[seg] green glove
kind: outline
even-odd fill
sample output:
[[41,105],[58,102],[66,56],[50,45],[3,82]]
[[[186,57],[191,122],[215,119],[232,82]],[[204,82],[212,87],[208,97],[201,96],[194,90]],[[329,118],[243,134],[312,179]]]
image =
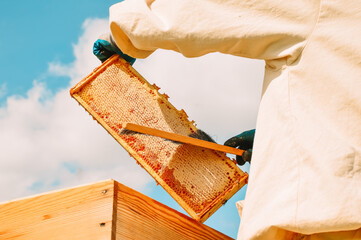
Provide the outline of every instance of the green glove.
[[102,63],[114,54],[117,54],[132,65],[137,60],[123,53],[117,46],[112,37],[110,33],[109,34],[105,34],[99,37],[99,39],[94,43],[93,48],[93,53]]
[[236,160],[238,165],[243,165],[247,162],[251,163],[252,152],[255,133],[255,129],[247,131],[246,131],[238,135],[227,140],[224,144],[224,145],[240,149],[245,150],[242,156],[236,156]]

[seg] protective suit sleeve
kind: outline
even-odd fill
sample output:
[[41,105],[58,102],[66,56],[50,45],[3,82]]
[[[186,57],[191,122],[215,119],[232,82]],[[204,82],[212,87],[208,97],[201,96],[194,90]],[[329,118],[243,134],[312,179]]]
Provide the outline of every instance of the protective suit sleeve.
[[148,56],[158,48],[173,50],[181,53],[187,57],[197,57],[212,52],[219,52],[238,56],[268,60],[286,57],[299,53],[306,43],[306,39],[310,34],[317,19],[319,2],[306,0],[285,1],[265,0],[230,0],[226,1],[214,0],[157,0],[153,1],[139,0],[126,0],[110,7],[110,28],[114,39],[120,49],[125,53],[135,58],[144,58]]

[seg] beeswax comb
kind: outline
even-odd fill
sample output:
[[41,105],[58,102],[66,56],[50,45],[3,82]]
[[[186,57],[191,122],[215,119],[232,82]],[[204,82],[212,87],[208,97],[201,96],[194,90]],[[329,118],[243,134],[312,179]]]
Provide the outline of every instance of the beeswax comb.
[[222,152],[169,140],[159,137],[127,130],[123,128],[123,123],[131,123],[167,132],[188,136],[197,132],[194,122],[189,120],[184,110],[179,111],[169,102],[167,94],[159,94],[157,85],[151,85],[124,60],[118,56],[114,55],[97,68],[89,75],[73,87],[70,91],[71,96],[75,99],[90,113],[127,152],[171,195],[190,216],[198,221],[203,222],[210,216],[232,196],[247,183],[248,175],[238,168],[235,163]]

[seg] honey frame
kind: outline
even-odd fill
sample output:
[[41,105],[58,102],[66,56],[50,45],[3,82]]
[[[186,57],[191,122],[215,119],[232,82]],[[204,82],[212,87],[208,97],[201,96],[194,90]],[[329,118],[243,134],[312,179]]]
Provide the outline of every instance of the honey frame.
[[241,177],[234,182],[236,183],[227,189],[210,203],[210,204],[197,214],[163,179],[149,166],[144,161],[132,148],[129,148],[119,136],[117,132],[110,127],[78,94],[84,86],[90,83],[110,66],[120,62],[125,67],[129,74],[136,77],[143,82],[146,88],[147,88],[163,100],[166,105],[174,110],[179,112],[179,114],[182,118],[182,121],[187,121],[195,132],[197,129],[193,123],[188,120],[188,117],[183,110],[179,111],[168,101],[168,96],[165,94],[159,94],[157,85],[151,85],[128,63],[117,55],[114,55],[106,61],[85,78],[73,87],[70,91],[72,97],[90,113],[93,117],[118,143],[122,145],[139,164],[154,178],[156,182],[164,188],[183,208],[191,217],[198,221],[203,222],[213,214],[220,207],[240,189],[247,183],[248,175],[238,168],[234,162],[227,158],[227,165],[229,164],[234,165],[236,170]]

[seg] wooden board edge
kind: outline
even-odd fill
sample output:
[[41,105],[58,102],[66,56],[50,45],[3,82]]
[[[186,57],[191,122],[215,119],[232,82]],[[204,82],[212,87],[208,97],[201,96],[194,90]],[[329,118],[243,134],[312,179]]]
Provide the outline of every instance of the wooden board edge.
[[41,193],[37,194],[30,195],[25,197],[16,198],[11,200],[0,202],[0,206],[3,205],[10,203],[24,200],[28,200],[34,198],[40,197],[46,195],[60,192],[69,190],[73,190],[78,188],[85,187],[91,185],[95,185],[102,184],[106,185],[109,183],[111,183],[115,181],[112,179],[107,179],[109,180],[105,180],[97,181],[92,183],[82,184],[76,186],[60,189],[58,189]]
[[118,182],[114,180],[113,183],[113,197],[112,202],[113,200],[112,207],[112,215],[111,232],[111,240],[116,240],[117,238],[116,232],[117,222],[117,215],[118,213],[117,208],[118,192],[118,188],[119,182]]

